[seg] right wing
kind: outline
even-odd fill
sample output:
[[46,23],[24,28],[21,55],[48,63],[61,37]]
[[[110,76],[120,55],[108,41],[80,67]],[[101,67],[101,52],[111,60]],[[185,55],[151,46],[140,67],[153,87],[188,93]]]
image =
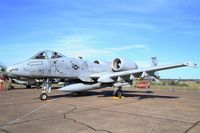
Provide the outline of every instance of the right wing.
[[99,82],[103,83],[116,82],[117,78],[130,77],[130,79],[134,77],[142,77],[144,73],[145,74],[152,75],[154,72],[164,70],[176,68],[182,67],[186,67],[187,66],[196,68],[197,66],[197,64],[189,62],[185,62],[187,63],[174,64],[170,65],[158,66],[146,68],[133,70],[128,70],[117,72],[111,72],[107,73],[109,72],[99,73],[95,73],[90,76],[90,78],[94,79],[98,79],[98,83]]

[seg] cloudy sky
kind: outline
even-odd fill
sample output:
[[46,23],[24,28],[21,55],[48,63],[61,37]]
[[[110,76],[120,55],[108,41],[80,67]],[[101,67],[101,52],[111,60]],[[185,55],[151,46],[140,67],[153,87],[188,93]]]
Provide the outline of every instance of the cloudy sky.
[[[139,66],[144,67],[150,66],[150,57],[155,56],[157,57],[160,65],[174,63],[189,61],[193,61],[200,64],[199,52],[200,50],[200,0],[178,0],[174,1],[168,0],[96,0],[46,0],[0,0],[0,62],[8,65],[26,60],[41,50],[52,50],[60,52],[69,57],[76,57],[81,56],[88,60],[93,61],[94,59],[111,60],[116,57],[122,57],[136,62]],[[200,69],[180,68],[178,69],[160,72],[161,78],[200,78]]]

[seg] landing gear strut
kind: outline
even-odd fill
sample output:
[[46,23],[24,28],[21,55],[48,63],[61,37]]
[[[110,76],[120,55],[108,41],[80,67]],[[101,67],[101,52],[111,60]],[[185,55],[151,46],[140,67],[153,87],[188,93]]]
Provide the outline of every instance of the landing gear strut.
[[46,101],[48,97],[48,93],[50,93],[51,89],[51,85],[52,85],[50,81],[49,80],[48,78],[43,84],[42,88],[42,92],[40,96],[40,99],[44,101],[45,99]]
[[119,87],[115,89],[113,93],[113,96],[117,97],[122,98],[123,94],[122,87]]

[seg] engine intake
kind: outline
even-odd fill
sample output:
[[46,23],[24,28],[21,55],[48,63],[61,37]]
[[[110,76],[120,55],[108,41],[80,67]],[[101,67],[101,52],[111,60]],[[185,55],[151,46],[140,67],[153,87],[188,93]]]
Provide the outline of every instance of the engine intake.
[[113,60],[112,64],[111,68],[112,66],[113,71],[119,71],[128,70],[137,69],[138,68],[137,64],[128,60],[117,58]]

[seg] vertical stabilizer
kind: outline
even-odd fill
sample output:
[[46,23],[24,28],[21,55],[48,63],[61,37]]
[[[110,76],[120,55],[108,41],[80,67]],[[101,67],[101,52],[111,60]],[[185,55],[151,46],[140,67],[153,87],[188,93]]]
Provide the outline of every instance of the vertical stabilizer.
[[155,57],[151,57],[151,66],[154,67],[158,65],[157,58]]
[[[151,67],[155,67],[158,66],[157,58],[155,57],[151,57]],[[154,76],[158,78],[160,77],[159,74],[159,72],[154,72]]]

